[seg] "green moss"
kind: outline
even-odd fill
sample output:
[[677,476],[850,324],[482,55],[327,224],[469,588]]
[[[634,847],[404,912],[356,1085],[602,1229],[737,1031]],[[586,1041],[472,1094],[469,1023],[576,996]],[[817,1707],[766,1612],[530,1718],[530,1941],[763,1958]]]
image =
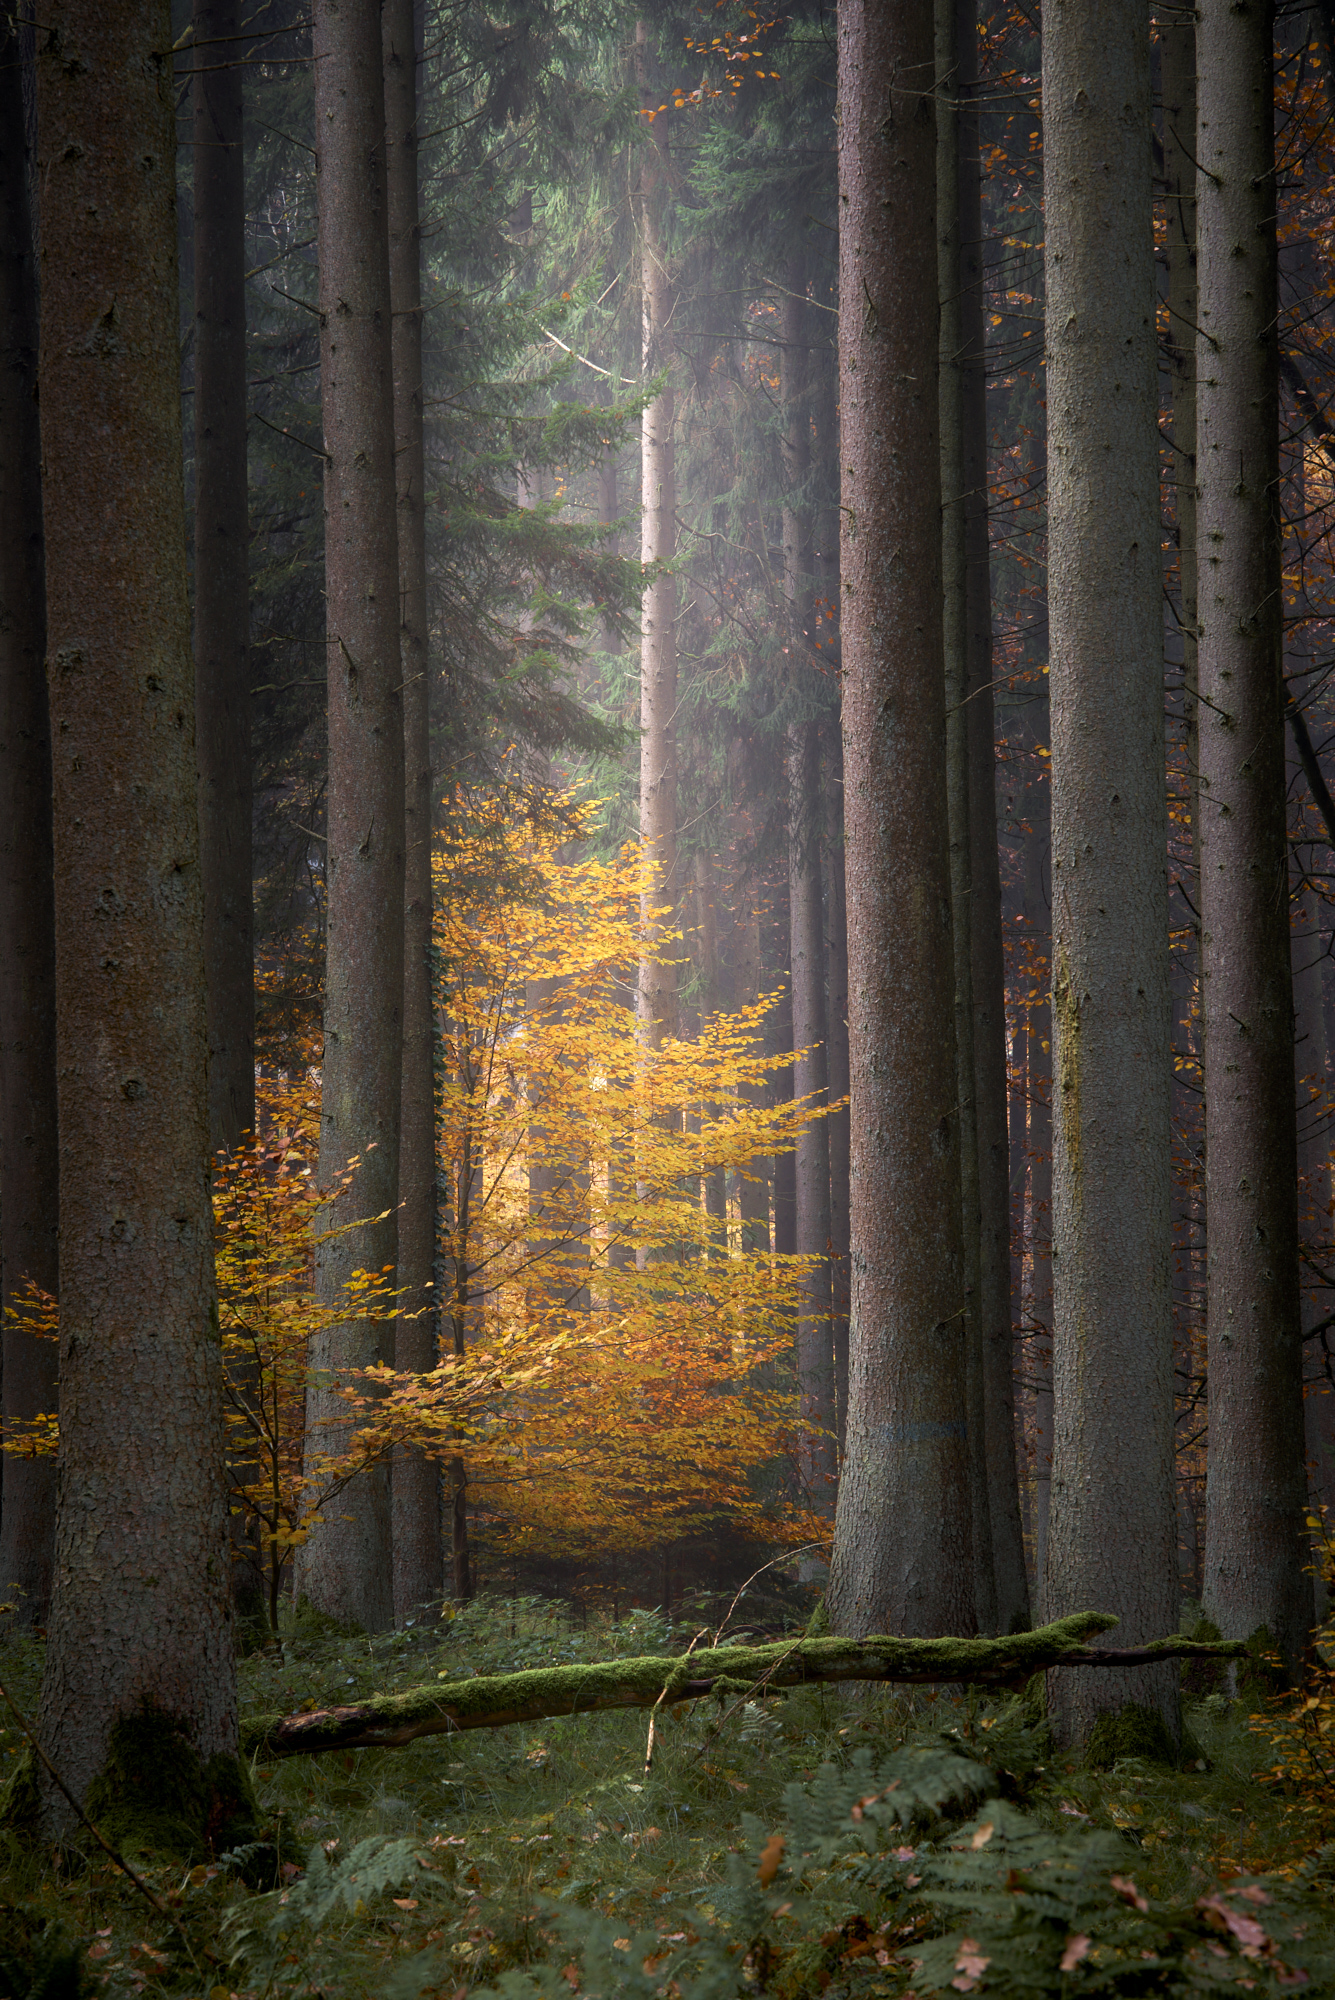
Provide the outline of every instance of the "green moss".
[[[1226,1662],[1204,1659],[1191,1659],[1183,1662],[1181,1673],[1181,1690],[1185,1700],[1199,1702],[1211,1695],[1227,1691],[1228,1669]],[[1206,1616],[1198,1618],[1186,1636],[1194,1643],[1219,1643],[1223,1637],[1216,1624]]]
[[1237,1668],[1237,1697],[1249,1711],[1257,1711],[1265,1707],[1270,1700],[1287,1690],[1291,1681],[1269,1629],[1262,1625],[1247,1638],[1245,1656]]
[[294,1631],[297,1638],[306,1641],[366,1636],[364,1627],[354,1621],[346,1625],[312,1605],[308,1597],[303,1593],[298,1597],[294,1617]]
[[241,1759],[218,1754],[204,1763],[173,1717],[147,1706],[113,1726],[104,1767],[89,1788],[84,1809],[109,1842],[126,1854],[149,1853],[193,1860],[254,1839],[258,1814],[248,1772]]
[[1175,1767],[1179,1761],[1179,1752],[1161,1715],[1157,1710],[1133,1702],[1116,1711],[1107,1710],[1098,1717],[1085,1747],[1084,1762],[1090,1769],[1107,1769],[1124,1760],[1133,1758],[1154,1764]]

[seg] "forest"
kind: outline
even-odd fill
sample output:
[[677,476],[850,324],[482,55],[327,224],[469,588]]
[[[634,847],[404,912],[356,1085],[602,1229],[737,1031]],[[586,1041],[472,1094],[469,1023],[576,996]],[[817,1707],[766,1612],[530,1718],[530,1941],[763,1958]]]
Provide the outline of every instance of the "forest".
[[1335,1994],[1335,556],[1335,4],[1330,0],[641,0],[12,0],[0,34],[0,2000],[898,2000],[901,1995]]

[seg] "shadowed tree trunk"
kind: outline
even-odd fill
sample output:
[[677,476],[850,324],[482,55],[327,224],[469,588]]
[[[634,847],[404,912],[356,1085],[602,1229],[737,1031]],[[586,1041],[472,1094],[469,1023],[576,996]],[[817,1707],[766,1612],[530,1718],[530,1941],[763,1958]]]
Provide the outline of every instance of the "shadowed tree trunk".
[[1209,1417],[1204,1604],[1226,1636],[1246,1638],[1263,1626],[1292,1661],[1305,1641],[1314,1608],[1302,1526],[1306,1497],[1299,1287],[1282,655],[1272,9],[1205,0],[1198,17],[1197,219],[1201,329],[1197,349],[1198,540],[1209,555],[1199,574],[1201,912],[1207,1164]]
[[[5,372],[0,397],[0,790],[0,1152],[4,1179],[0,1226],[0,1308],[4,1313],[2,1426],[6,1434],[56,1406],[57,1350],[14,1322],[14,1300],[28,1279],[54,1295],[58,1289],[58,1186],[50,729],[45,668],[45,617],[37,383],[37,290],[18,35],[11,21],[0,36],[0,364]],[[55,1507],[55,1465],[50,1458],[4,1457],[0,1520],[0,1594],[16,1604],[11,1621],[21,1628],[46,1624],[49,1599]]]
[[980,1227],[979,1303],[985,1408],[988,1499],[998,1630],[1006,1632],[1028,1626],[1030,1612],[1019,1501],[1014,1401],[1014,1345],[1010,1297],[1010,1204],[1004,951],[997,833],[990,556],[989,551],[983,245],[978,94],[976,0],[957,0],[959,119],[959,271],[965,581],[972,984]]
[[843,713],[851,1071],[851,1298],[849,1418],[828,1603],[839,1632],[968,1633],[974,1625],[967,1446],[948,834],[945,805],[935,207],[934,41],[932,0],[849,0],[839,13],[840,340]]
[[[1046,1584],[1048,1616],[1097,1602],[1120,1614],[1119,1641],[1135,1642],[1176,1623],[1169,1151],[1170,1062],[1161,600],[1148,14],[1135,0],[1061,0],[1045,12],[1043,44],[1044,182],[1047,233],[1048,571],[1052,753],[1054,1447]],[[1059,1742],[1083,1741],[1099,1712],[1132,1701],[1157,1707],[1175,1735],[1179,1726],[1175,1678],[1169,1670],[1057,1679],[1049,1707]]]
[[[429,715],[418,148],[418,72],[422,16],[416,0],[387,0],[382,12],[393,378],[403,710],[405,823],[403,1053],[399,1155],[398,1283],[403,1303],[395,1332],[395,1364],[398,1369],[426,1372],[437,1365],[439,1309],[433,1282],[436,1228],[436,1184],[432,990],[432,782]],[[437,1461],[413,1452],[397,1460],[392,1473],[395,1620],[442,1595],[444,1579]]]
[[[829,731],[830,769],[826,832],[828,959],[827,990],[828,1100],[833,1106],[847,1098],[849,1083],[847,926],[842,802],[843,774],[841,730],[836,716]],[[846,1440],[849,1356],[849,1136],[847,1104],[829,1116],[832,1320],[838,1450],[841,1464]]]
[[[789,698],[796,710],[786,732],[785,767],[788,814],[789,934],[793,1044],[799,1053],[792,1077],[795,1096],[824,1104],[827,1090],[826,975],[821,859],[822,821],[818,717],[811,707],[815,690],[807,656],[813,630],[811,463],[811,423],[805,257],[799,251],[789,258],[781,310],[780,391],[784,417],[783,458],[785,491],[782,515],[784,582],[789,624]],[[802,1426],[800,1449],[803,1483],[814,1507],[833,1513],[836,1421],[831,1315],[829,1135],[825,1118],[817,1118],[798,1138],[795,1149],[796,1251],[817,1261],[804,1285],[797,1329],[797,1364]]]
[[233,45],[242,32],[240,0],[195,0],[194,17],[193,138],[195,323],[195,669],[199,820],[204,893],[211,1146],[230,1152],[255,1123],[251,724],[249,680],[249,616],[242,69]]
[[[1050,1015],[1046,1004],[1031,1011],[1028,1038],[1026,1137],[1028,1158],[1030,1265],[1029,1340],[1035,1406],[1034,1535],[1036,1623],[1046,1619],[1046,1565],[1049,1524],[1053,1441],[1052,1314],[1052,1147]],[[1043,861],[1046,843],[1039,833],[1026,836],[1024,902],[1029,933],[1047,939],[1050,919],[1043,888]]]
[[[324,423],[329,764],[327,930],[320,1177],[330,1188],[355,1157],[361,1161],[349,1187],[332,1205],[331,1222],[361,1224],[320,1247],[316,1287],[324,1305],[337,1305],[354,1270],[396,1268],[404,955],[404,744],[386,176],[385,102],[380,13],[345,0],[317,0],[314,20],[322,401]],[[318,1609],[372,1631],[393,1625],[393,1575],[388,1468],[376,1468],[355,1478],[300,1552],[299,1582]],[[308,1451],[318,1454],[346,1441],[337,1371],[394,1359],[394,1321],[360,1317],[322,1334],[312,1344],[313,1381],[307,1401]]]
[[[41,1745],[79,1799],[100,1775],[97,1814],[132,1802],[106,1767],[116,1725],[179,1734],[178,1758],[203,1761],[206,1793],[241,1784],[228,1564],[220,1356],[212,1248],[203,935],[180,419],[172,38],[167,0],[57,0],[42,12],[38,72],[42,230],[41,413],[53,768],[61,1228],[61,1441],[54,1583],[39,1725]],[[69,1807],[38,1772],[44,1839],[71,1824]],[[185,1796],[162,1800],[164,1811],[192,1817]]]
[[979,1631],[996,1632],[998,1612],[990,1510],[981,1295],[982,1228],[977,1115],[978,1060],[975,1037],[971,791],[969,732],[970,627],[968,581],[969,538],[966,487],[965,335],[962,308],[961,119],[962,25],[958,0],[936,0],[938,281],[940,303],[939,374],[941,430],[943,633],[946,715],[946,753],[954,980],[954,1014],[961,1193],[969,1467],[975,1610]]

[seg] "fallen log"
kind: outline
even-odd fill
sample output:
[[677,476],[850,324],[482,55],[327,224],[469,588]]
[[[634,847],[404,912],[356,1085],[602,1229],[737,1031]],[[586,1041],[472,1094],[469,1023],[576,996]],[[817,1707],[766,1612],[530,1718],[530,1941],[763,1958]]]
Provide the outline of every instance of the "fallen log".
[[398,1748],[427,1735],[497,1727],[570,1714],[675,1704],[711,1696],[748,1698],[801,1684],[867,1681],[1000,1687],[1023,1684],[1036,1671],[1055,1668],[1140,1667],[1169,1659],[1242,1657],[1241,1642],[1203,1644],[1175,1636],[1130,1649],[1091,1647],[1087,1642],[1119,1622],[1112,1614],[1089,1612],[1006,1638],[800,1638],[752,1646],[722,1646],[669,1657],[647,1656],[452,1680],[358,1703],[290,1715],[255,1715],[242,1724],[243,1746],[252,1754],[274,1757],[371,1747]]

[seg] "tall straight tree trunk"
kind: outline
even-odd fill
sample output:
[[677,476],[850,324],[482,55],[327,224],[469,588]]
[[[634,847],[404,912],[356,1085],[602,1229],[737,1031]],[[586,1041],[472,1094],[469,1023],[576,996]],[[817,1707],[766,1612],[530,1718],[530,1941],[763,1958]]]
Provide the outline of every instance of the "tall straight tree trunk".
[[[202,1759],[210,1794],[223,1771],[240,1786],[224,1472],[221,1374],[210,1205],[204,957],[180,420],[174,105],[168,0],[58,0],[42,13],[38,73],[41,190],[41,416],[53,771],[60,1161],[61,1433],[54,1583],[38,1730],[42,1748],[80,1800],[100,1776],[97,1816],[132,1802],[106,1767],[114,1730],[138,1717],[159,1741],[176,1732],[180,1760]],[[69,1806],[38,1771],[43,1839],[72,1825]],[[163,1799],[163,1810],[191,1817],[185,1796]]]
[[[0,37],[0,356],[5,386],[0,402],[0,769],[0,1159],[4,1180],[0,1220],[0,1311],[3,1315],[1,1426],[7,1435],[57,1405],[57,1350],[16,1323],[16,1298],[29,1280],[53,1295],[58,1291],[58,1172],[50,721],[45,670],[45,615],[37,381],[37,291],[18,33],[11,20]],[[0,1517],[0,1592],[15,1592],[13,1620],[22,1628],[45,1624],[49,1605],[56,1491],[53,1461],[5,1456]]]
[[[1322,903],[1309,883],[1293,902],[1293,966],[1297,1131],[1302,1211],[1316,1244],[1326,1237],[1332,1190],[1331,1179],[1327,1034],[1322,992],[1325,943],[1321,923]],[[1325,1372],[1325,1356],[1331,1346],[1330,1331],[1307,1338],[1311,1329],[1330,1312],[1330,1290],[1324,1289],[1303,1296],[1305,1444],[1310,1473],[1310,1499],[1329,1506],[1335,1481],[1335,1394]]]
[[[314,19],[322,396],[324,431],[329,770],[326,969],[320,1177],[332,1189],[354,1158],[361,1161],[348,1188],[331,1205],[331,1222],[359,1225],[320,1247],[317,1290],[324,1305],[336,1307],[354,1270],[396,1268],[404,971],[404,744],[386,171],[385,96],[379,11],[344,0],[317,0]],[[388,1468],[378,1467],[355,1478],[301,1550],[300,1582],[317,1609],[372,1631],[392,1626],[394,1607]],[[321,1334],[312,1345],[313,1382],[307,1398],[308,1455],[345,1442],[339,1370],[394,1360],[394,1320],[359,1317]]]
[[841,1465],[846,1441],[849,1358],[849,1131],[847,1099],[849,1084],[848,997],[848,962],[843,821],[843,768],[841,730],[836,717],[829,733],[830,765],[826,831],[828,959],[827,986],[828,1094],[830,1105],[843,1105],[829,1115],[832,1322],[838,1452]]
[[[646,885],[642,900],[642,929],[650,953],[641,961],[638,986],[639,1031],[650,1048],[678,1033],[676,969],[651,955],[672,920],[656,913],[677,901],[676,815],[677,811],[675,579],[670,571],[657,576],[644,593],[641,629],[641,693],[640,842]],[[643,374],[646,380],[668,370],[662,389],[647,403],[642,418],[642,559],[645,564],[671,564],[675,554],[675,399],[671,373],[673,351],[670,327],[675,297],[666,248],[665,217],[668,188],[666,111],[653,118],[640,152],[640,186],[636,209],[640,240]],[[648,25],[642,19],[636,28],[636,69],[643,109],[650,107],[653,95]]]
[[[1052,1288],[1052,1142],[1050,1016],[1046,1005],[1031,1013],[1028,1037],[1027,1087],[1027,1129],[1030,1265],[1029,1344],[1034,1392],[1035,1448],[1034,1550],[1036,1619],[1039,1624],[1047,1621],[1046,1574],[1053,1448]],[[1049,930],[1049,915],[1043,891],[1043,860],[1046,842],[1032,833],[1026,838],[1024,897],[1026,925],[1031,935],[1043,936]]]
[[[416,0],[386,0],[382,13],[397,511],[405,812],[403,1049],[399,1159],[398,1278],[402,1306],[395,1330],[395,1366],[402,1371],[426,1372],[438,1364],[439,1302],[435,1295],[436,1169],[432,983],[432,782],[429,710],[418,144],[421,11]],[[413,1452],[396,1461],[392,1474],[394,1605],[397,1622],[442,1594],[444,1579],[437,1461]]]
[[[766,989],[778,992],[778,998],[767,1024],[766,1045],[770,1053],[787,1057],[794,1048],[791,955],[790,891],[786,870],[778,883],[769,922],[765,926],[763,953]],[[797,1253],[797,1193],[795,1148],[790,1148],[774,1156],[772,1174],[773,1228],[773,1251],[781,1256]],[[776,1105],[791,1101],[794,1094],[793,1066],[787,1064],[771,1074],[770,1095]]]
[[[795,711],[788,727],[785,753],[788,832],[789,924],[795,1095],[823,1107],[827,1093],[826,966],[821,860],[822,822],[819,731],[808,654],[814,628],[811,412],[806,258],[799,250],[790,257],[781,311],[780,392],[783,411],[784,504],[782,511],[784,582],[789,625],[789,695]],[[830,1276],[830,1166],[828,1125],[820,1116],[798,1138],[795,1149],[796,1249],[815,1261],[804,1284],[797,1328],[797,1367],[800,1402],[802,1478],[813,1506],[833,1514],[836,1422]]]
[[948,833],[945,806],[935,208],[934,30],[931,0],[850,0],[839,12],[840,325],[843,711],[851,1070],[851,1293],[849,1420],[828,1602],[838,1632],[968,1633],[974,1623],[967,1438]]
[[984,1378],[981,1265],[983,1245],[977,1114],[978,1065],[975,1032],[969,687],[968,513],[966,487],[965,335],[962,308],[964,269],[962,250],[960,94],[963,57],[959,0],[936,0],[938,280],[940,305],[939,378],[941,428],[943,635],[946,714],[946,757],[954,979],[954,1007],[963,1253],[968,1435],[975,1608],[979,1631],[996,1632],[998,1615],[988,1473],[988,1417]]
[[976,0],[958,0],[959,245],[966,617],[971,933],[979,1200],[981,1224],[979,1291],[986,1426],[987,1477],[998,1630],[1006,1632],[1028,1627],[1030,1612],[1019,1501],[1014,1401],[1014,1344],[1010,1296],[1010,1202],[1004,952],[997,830],[987,438],[977,13]]
[[1263,1626],[1292,1662],[1305,1641],[1314,1608],[1304,1542],[1305,1493],[1284,744],[1279,503],[1277,298],[1271,8],[1205,0],[1198,14],[1197,217],[1201,330],[1197,346],[1198,538],[1208,555],[1199,576],[1202,974],[1205,1000],[1209,1406],[1204,1603],[1225,1636],[1246,1638]]
[[234,45],[242,33],[240,0],[194,0],[193,148],[195,320],[195,668],[199,819],[204,892],[211,1146],[231,1151],[255,1123],[251,721],[249,674],[248,480],[247,460],[243,118],[242,75]]
[[[1148,14],[1137,0],[1060,0],[1045,12],[1043,43],[1044,175],[1046,227],[1054,1081],[1054,1441],[1046,1611],[1053,1618],[1093,1603],[1119,1614],[1118,1645],[1135,1644],[1176,1623],[1169,1141],[1170,1057],[1157,409]],[[1054,1677],[1049,1703],[1059,1741],[1083,1741],[1099,1712],[1132,1701],[1156,1707],[1174,1733],[1179,1729],[1175,1670]]]

